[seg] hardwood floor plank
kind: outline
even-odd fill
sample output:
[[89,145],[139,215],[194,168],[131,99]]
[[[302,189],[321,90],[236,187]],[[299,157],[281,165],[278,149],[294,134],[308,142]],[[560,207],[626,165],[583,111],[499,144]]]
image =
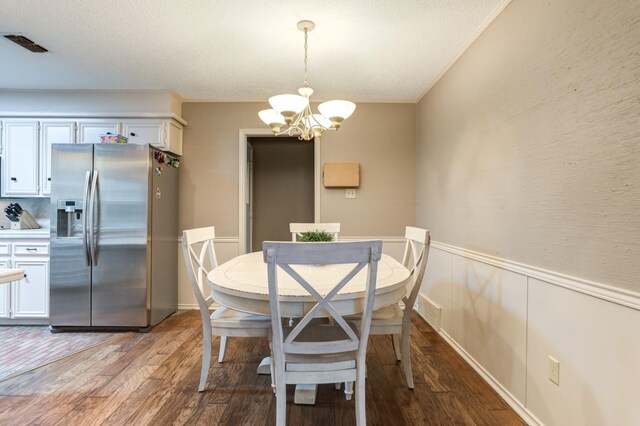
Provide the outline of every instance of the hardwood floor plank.
[[205,426],[221,424],[220,421],[222,415],[226,409],[226,404],[209,403],[205,405],[203,410],[193,419],[187,424],[195,426]]
[[62,426],[85,425],[94,424],[95,411],[96,411],[104,398],[87,397],[82,400],[74,409],[69,412],[54,425],[57,426]]
[[[197,392],[202,351],[201,323],[198,311],[190,311],[173,316],[146,333],[127,333],[112,341],[0,383],[0,422],[1,426],[33,424],[69,426],[80,425],[198,425],[207,424],[272,425],[275,421],[275,397],[271,389],[269,376],[258,376],[255,371],[259,361],[270,352],[265,338],[229,338],[225,363],[216,362],[219,339],[215,338],[206,392]],[[389,336],[372,336],[367,355],[368,378],[366,384],[368,425],[524,425],[522,421],[452,348],[419,317],[414,317],[411,333],[411,345],[415,387],[413,391],[406,388],[401,364],[396,362]],[[294,387],[288,390],[288,424],[320,425],[355,425],[354,401],[345,401],[343,390],[335,390],[333,385],[320,385],[315,406],[293,405]]]

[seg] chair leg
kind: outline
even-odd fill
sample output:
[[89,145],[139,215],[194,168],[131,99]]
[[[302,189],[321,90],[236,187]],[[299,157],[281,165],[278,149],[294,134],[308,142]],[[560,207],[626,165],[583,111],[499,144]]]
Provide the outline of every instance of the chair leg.
[[356,421],[356,425],[361,426],[366,426],[366,412],[365,389],[365,381],[364,372],[358,369],[356,381],[355,399]]
[[282,383],[276,383],[276,426],[286,426],[286,384]]
[[407,329],[405,333],[403,329],[402,342],[402,358],[403,370],[405,374],[407,385],[409,389],[414,389],[414,384],[412,374],[411,362],[410,353],[410,343],[409,330]]
[[203,352],[200,381],[198,390],[202,393],[205,389],[210,365],[211,354],[212,336],[210,331],[206,331],[203,337]]
[[397,361],[399,361],[402,359],[401,354],[400,336],[399,334],[395,334],[391,336],[394,350],[396,357]]
[[218,360],[219,363],[223,363],[225,355],[228,337],[226,336],[220,336],[220,344]]
[[345,389],[344,391],[346,400],[351,400],[354,392],[354,382],[345,382]]

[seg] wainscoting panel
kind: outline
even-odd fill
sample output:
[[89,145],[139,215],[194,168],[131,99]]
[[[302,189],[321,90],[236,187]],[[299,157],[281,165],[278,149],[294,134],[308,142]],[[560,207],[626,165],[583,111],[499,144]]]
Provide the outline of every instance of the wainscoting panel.
[[[592,282],[435,242],[432,248],[417,310],[423,317],[428,318],[425,308],[428,300],[442,307],[442,327],[439,331],[451,345],[529,424],[562,425],[584,424],[603,425],[640,425],[640,406],[637,402],[637,389],[640,382],[640,308],[640,295],[611,289],[605,284]],[[549,356],[560,361],[559,386],[548,380]]]
[[[640,404],[638,400],[638,388],[640,384],[640,311],[619,305],[535,279],[529,278],[527,400],[526,407],[546,425],[640,425]],[[548,379],[548,355],[560,361],[560,386],[555,385]]]
[[450,337],[455,340],[479,363],[518,400],[525,400],[526,327],[527,297],[527,277],[470,259],[453,255],[452,270],[452,323]]

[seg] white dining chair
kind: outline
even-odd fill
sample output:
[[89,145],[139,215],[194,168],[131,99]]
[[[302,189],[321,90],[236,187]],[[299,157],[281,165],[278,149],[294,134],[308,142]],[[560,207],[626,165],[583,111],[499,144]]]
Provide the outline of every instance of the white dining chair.
[[339,236],[340,228],[341,223],[290,223],[289,225],[292,236],[292,241],[296,242],[301,234],[305,232],[316,231],[316,230],[325,231],[333,235],[333,241],[337,241]]
[[[276,425],[282,426],[286,425],[286,384],[355,383],[355,399],[356,421],[358,425],[366,425],[365,394],[365,357],[376,284],[378,263],[381,257],[382,241],[363,241],[362,242],[320,243],[264,242],[263,247],[264,259],[267,265],[270,307],[272,319],[271,340],[273,370],[276,393]],[[295,326],[285,326],[280,311],[280,295],[278,291],[278,280],[291,278],[309,294],[310,303],[316,302]],[[349,323],[336,311],[332,304],[334,298],[359,272],[366,268],[366,287],[362,305],[363,311],[359,329],[355,324]],[[321,268],[314,268],[313,278],[302,265],[328,265],[333,264],[350,264],[339,274],[327,272]],[[328,316],[332,321],[317,317]]]
[[[398,303],[373,311],[370,329],[370,335],[391,335],[395,354],[398,361],[402,361],[402,365],[408,388],[413,389],[414,385],[412,373],[410,354],[410,332],[411,316],[424,276],[430,248],[430,234],[428,230],[414,227],[406,227],[405,232],[406,243],[402,264],[410,270],[410,276],[407,282],[407,291],[401,302],[404,308]],[[357,315],[349,318],[357,322]]]
[[199,391],[204,391],[210,365],[212,336],[220,336],[220,342],[218,362],[222,363],[224,359],[228,337],[267,337],[270,327],[271,317],[245,313],[221,306],[216,308],[211,315],[209,309],[214,302],[210,290],[206,290],[206,274],[217,266],[217,261],[214,246],[215,231],[214,226],[183,231],[182,243],[184,259],[191,286],[199,307],[202,321],[204,346]]

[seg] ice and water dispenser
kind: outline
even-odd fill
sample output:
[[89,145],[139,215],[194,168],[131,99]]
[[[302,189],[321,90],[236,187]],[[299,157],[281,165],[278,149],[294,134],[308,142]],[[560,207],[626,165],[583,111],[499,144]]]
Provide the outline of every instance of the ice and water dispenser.
[[59,200],[57,204],[57,237],[81,237],[83,232],[83,219],[82,215],[84,212],[83,202],[79,200]]

